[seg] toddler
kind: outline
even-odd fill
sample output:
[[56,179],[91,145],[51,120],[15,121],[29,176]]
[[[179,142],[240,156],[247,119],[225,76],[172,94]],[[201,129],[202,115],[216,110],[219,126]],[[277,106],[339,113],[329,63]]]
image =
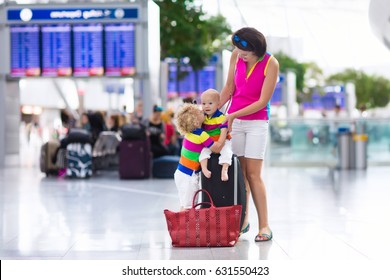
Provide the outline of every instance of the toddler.
[[[222,144],[226,140],[222,149],[220,152],[219,164],[222,165],[221,178],[222,181],[228,181],[228,169],[231,164],[231,159],[233,154],[231,146],[230,137],[228,134],[228,125],[225,121],[225,116],[218,108],[220,100],[219,92],[213,89],[209,89],[202,93],[201,98],[201,102],[203,111],[205,115],[205,119],[203,123],[202,127],[210,136],[214,141],[218,141]],[[199,159],[200,161],[202,171],[206,178],[211,178],[211,171],[207,169],[207,164],[212,152],[209,148],[205,147],[202,151]]]

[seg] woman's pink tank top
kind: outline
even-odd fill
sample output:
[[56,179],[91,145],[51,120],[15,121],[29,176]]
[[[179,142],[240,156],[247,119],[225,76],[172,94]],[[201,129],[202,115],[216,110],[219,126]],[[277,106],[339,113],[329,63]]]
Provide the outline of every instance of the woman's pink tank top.
[[[267,68],[272,55],[267,52],[262,60],[257,62],[247,75],[246,70],[246,64],[240,57],[236,64],[236,68],[234,80],[235,84],[235,90],[233,94],[230,106],[227,113],[233,113],[259,100],[261,92],[266,75]],[[252,114],[240,117],[237,119],[246,120],[269,120],[270,108],[269,102],[264,108]]]

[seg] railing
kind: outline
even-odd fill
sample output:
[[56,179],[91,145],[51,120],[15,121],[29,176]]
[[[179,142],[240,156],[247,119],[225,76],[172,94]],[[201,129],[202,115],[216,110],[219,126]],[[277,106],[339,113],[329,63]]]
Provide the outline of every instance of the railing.
[[292,119],[271,119],[270,123],[269,138],[269,144],[267,149],[266,164],[273,166],[325,166],[336,167],[338,162],[337,136],[339,128],[347,128],[358,134],[368,134],[367,151],[368,166],[373,165],[390,165],[390,120],[386,119],[375,119],[371,118],[357,119],[314,119],[294,118]]

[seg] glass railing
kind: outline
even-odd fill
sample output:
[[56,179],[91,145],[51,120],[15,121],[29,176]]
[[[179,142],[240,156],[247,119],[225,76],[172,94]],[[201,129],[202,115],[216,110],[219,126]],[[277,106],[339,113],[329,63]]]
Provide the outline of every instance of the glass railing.
[[390,121],[387,119],[375,119],[371,118],[357,119],[340,119],[336,120],[326,119],[313,119],[295,118],[293,119],[271,119],[270,123],[269,138],[266,159],[266,164],[273,166],[325,166],[336,167],[339,161],[338,156],[338,135],[340,128],[349,130],[357,134],[368,134],[367,149],[367,158],[368,166],[373,165],[390,165]]

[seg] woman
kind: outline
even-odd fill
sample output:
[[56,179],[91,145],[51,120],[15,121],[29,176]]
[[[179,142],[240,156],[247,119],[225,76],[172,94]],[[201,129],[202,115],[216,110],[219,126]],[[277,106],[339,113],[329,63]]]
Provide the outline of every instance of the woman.
[[153,108],[153,112],[148,121],[148,128],[149,136],[151,144],[151,148],[153,156],[153,158],[156,158],[164,156],[169,154],[168,148],[164,145],[165,135],[164,125],[161,116],[162,111],[163,111],[162,107],[155,105]]
[[[225,85],[221,92],[220,108],[230,99],[228,106],[227,118],[231,132],[233,152],[239,157],[244,174],[247,191],[247,201],[251,193],[257,211],[258,219],[258,233],[255,238],[256,242],[272,240],[272,232],[269,226],[268,221],[266,190],[261,175],[266,146],[269,122],[269,103],[275,88],[278,77],[279,63],[270,53],[266,52],[267,45],[264,35],[254,28],[245,27],[235,32],[232,36],[232,42],[235,47],[231,56],[227,80]],[[246,215],[241,233],[249,232],[248,209],[249,202],[247,203]]]

